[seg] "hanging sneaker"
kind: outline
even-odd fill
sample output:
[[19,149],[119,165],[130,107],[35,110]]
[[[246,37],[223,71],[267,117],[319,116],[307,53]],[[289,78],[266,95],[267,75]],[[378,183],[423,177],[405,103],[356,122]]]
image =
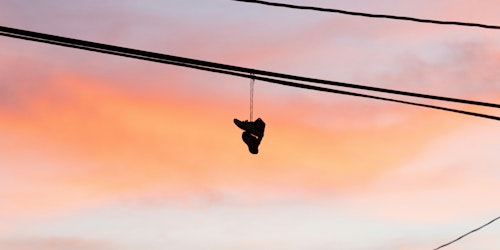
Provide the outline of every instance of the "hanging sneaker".
[[237,119],[235,119],[233,120],[236,125],[241,129],[245,131],[247,131],[256,136],[260,138],[263,137],[265,127],[265,123],[259,118],[254,122],[250,122],[246,120],[245,121],[241,121]]
[[247,144],[249,151],[253,154],[258,154],[258,147],[260,143],[260,140],[256,138],[251,134],[248,132],[243,132],[242,134],[242,138],[245,143],[246,144]]

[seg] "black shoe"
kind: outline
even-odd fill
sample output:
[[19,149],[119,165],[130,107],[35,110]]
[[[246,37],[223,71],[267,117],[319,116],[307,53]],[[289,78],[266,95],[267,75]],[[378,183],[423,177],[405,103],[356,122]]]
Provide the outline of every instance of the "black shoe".
[[236,125],[241,129],[250,133],[260,138],[264,136],[265,123],[259,118],[254,122],[250,122],[246,120],[245,121],[241,121],[237,119],[233,120]]
[[258,154],[258,147],[260,143],[260,140],[259,140],[253,136],[248,132],[243,132],[242,137],[243,141],[247,144],[249,151],[253,154]]

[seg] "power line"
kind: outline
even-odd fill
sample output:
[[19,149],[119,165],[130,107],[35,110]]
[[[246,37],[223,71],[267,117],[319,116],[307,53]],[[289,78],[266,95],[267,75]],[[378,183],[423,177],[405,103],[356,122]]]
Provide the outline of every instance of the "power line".
[[164,60],[175,61],[187,64],[201,65],[221,69],[271,77],[274,78],[282,78],[290,80],[333,86],[351,88],[400,95],[458,103],[482,106],[489,107],[500,108],[500,104],[491,103],[469,100],[447,97],[416,93],[368,86],[341,82],[318,79],[279,73],[253,69],[230,65],[211,62],[175,56],[151,52],[92,42],[69,38],[34,32],[5,27],[0,26],[0,35],[9,36],[20,36],[30,38],[35,38],[45,40],[49,43],[54,42],[69,44],[71,48],[75,45],[102,50],[112,51],[129,54],[139,55],[143,57],[160,58]]
[[308,6],[303,6],[280,3],[263,1],[257,0],[232,0],[235,1],[253,3],[271,6],[288,8],[306,10],[311,10],[325,12],[336,13],[355,16],[360,16],[372,18],[382,18],[409,21],[424,23],[428,23],[444,25],[457,25],[462,26],[477,27],[489,29],[500,29],[500,26],[493,25],[489,25],[477,23],[462,22],[452,21],[443,21],[427,19],[416,18],[412,17],[398,16],[392,15],[374,14],[348,11],[336,9],[331,9],[318,7]]
[[461,236],[454,240],[440,246],[432,250],[437,250],[443,248],[452,244],[460,240],[468,235],[469,235],[491,224],[497,220],[500,219],[500,216],[496,218],[481,226]]
[[[96,43],[68,38],[61,37],[32,32],[5,32],[5,30],[9,30],[13,28],[0,27],[0,35],[27,40],[80,49],[103,53],[149,61],[191,68],[195,69],[247,78],[252,77],[256,80],[258,80],[298,88],[313,90],[324,92],[381,100],[423,107],[452,112],[495,120],[500,120],[500,117],[461,110],[452,109],[438,106],[423,104],[382,97],[351,92],[322,87],[261,76],[251,75],[245,72],[233,71],[222,68],[212,67],[212,65],[220,65],[215,63],[208,63],[206,65],[197,60],[191,59],[187,59],[184,61],[195,63],[187,63],[182,60],[177,60],[178,57],[143,51]],[[234,69],[239,67],[227,65]],[[39,34],[41,36],[33,36]]]

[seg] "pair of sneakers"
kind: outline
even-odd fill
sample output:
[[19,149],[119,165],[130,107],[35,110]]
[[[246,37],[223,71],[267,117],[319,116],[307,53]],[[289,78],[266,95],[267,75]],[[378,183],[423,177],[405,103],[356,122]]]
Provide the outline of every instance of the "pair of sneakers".
[[249,151],[253,154],[258,154],[258,147],[264,135],[265,124],[261,118],[259,118],[253,122],[249,121],[241,121],[237,119],[234,119],[234,123],[241,129],[244,130],[242,137],[243,141],[247,144]]

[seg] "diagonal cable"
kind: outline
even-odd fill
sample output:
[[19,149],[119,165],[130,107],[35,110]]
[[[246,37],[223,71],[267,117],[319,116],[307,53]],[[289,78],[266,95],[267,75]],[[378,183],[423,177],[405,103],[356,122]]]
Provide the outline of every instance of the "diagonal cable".
[[371,18],[380,18],[400,20],[417,22],[424,23],[428,23],[444,25],[453,25],[475,27],[483,28],[488,29],[500,29],[500,26],[483,24],[477,23],[464,22],[450,21],[443,21],[402,16],[390,15],[378,14],[374,14],[358,12],[347,11],[338,9],[333,9],[317,7],[296,5],[280,3],[263,1],[257,0],[231,0],[234,1],[252,3],[260,4],[269,6],[289,8],[296,9],[307,10],[311,10],[323,12],[337,13],[342,14],[355,16],[359,16]]
[[[287,86],[324,92],[374,99],[399,103],[429,108],[446,111],[468,115],[496,120],[500,120],[500,117],[484,114],[436,106],[394,99],[339,90],[305,84],[278,79],[259,76],[250,75],[244,72],[233,71],[194,63],[193,64],[152,56],[145,55],[140,55],[127,52],[133,52],[136,50],[128,49],[121,51],[107,49],[106,46],[109,46],[115,48],[121,48],[115,46],[107,45],[102,48],[93,47],[88,45],[94,43],[88,42],[81,44],[77,44],[70,42],[67,42],[74,39],[60,41],[56,40],[30,36],[26,35],[13,34],[6,32],[0,31],[0,35],[27,40],[68,47],[109,54],[149,61],[185,67],[212,72],[247,78],[253,77],[253,79]],[[150,53],[154,55],[161,55],[163,54]]]
[[485,227],[500,219],[500,216],[496,218],[481,226],[471,231],[470,231],[454,240],[440,246],[434,249],[435,250],[437,250],[443,248],[452,244],[475,232],[480,230]]
[[111,51],[118,51],[122,53],[133,54],[146,57],[159,58],[166,60],[175,61],[188,64],[200,65],[232,71],[236,71],[251,74],[266,76],[276,78],[283,78],[289,80],[306,82],[332,86],[351,88],[400,95],[458,103],[497,108],[500,108],[500,104],[490,103],[477,101],[432,95],[389,89],[375,87],[341,82],[318,79],[279,73],[236,66],[205,61],[181,57],[145,51],[92,42],[81,40],[57,36],[29,31],[0,26],[1,35],[8,36],[19,36],[43,39],[49,41],[70,44]]

